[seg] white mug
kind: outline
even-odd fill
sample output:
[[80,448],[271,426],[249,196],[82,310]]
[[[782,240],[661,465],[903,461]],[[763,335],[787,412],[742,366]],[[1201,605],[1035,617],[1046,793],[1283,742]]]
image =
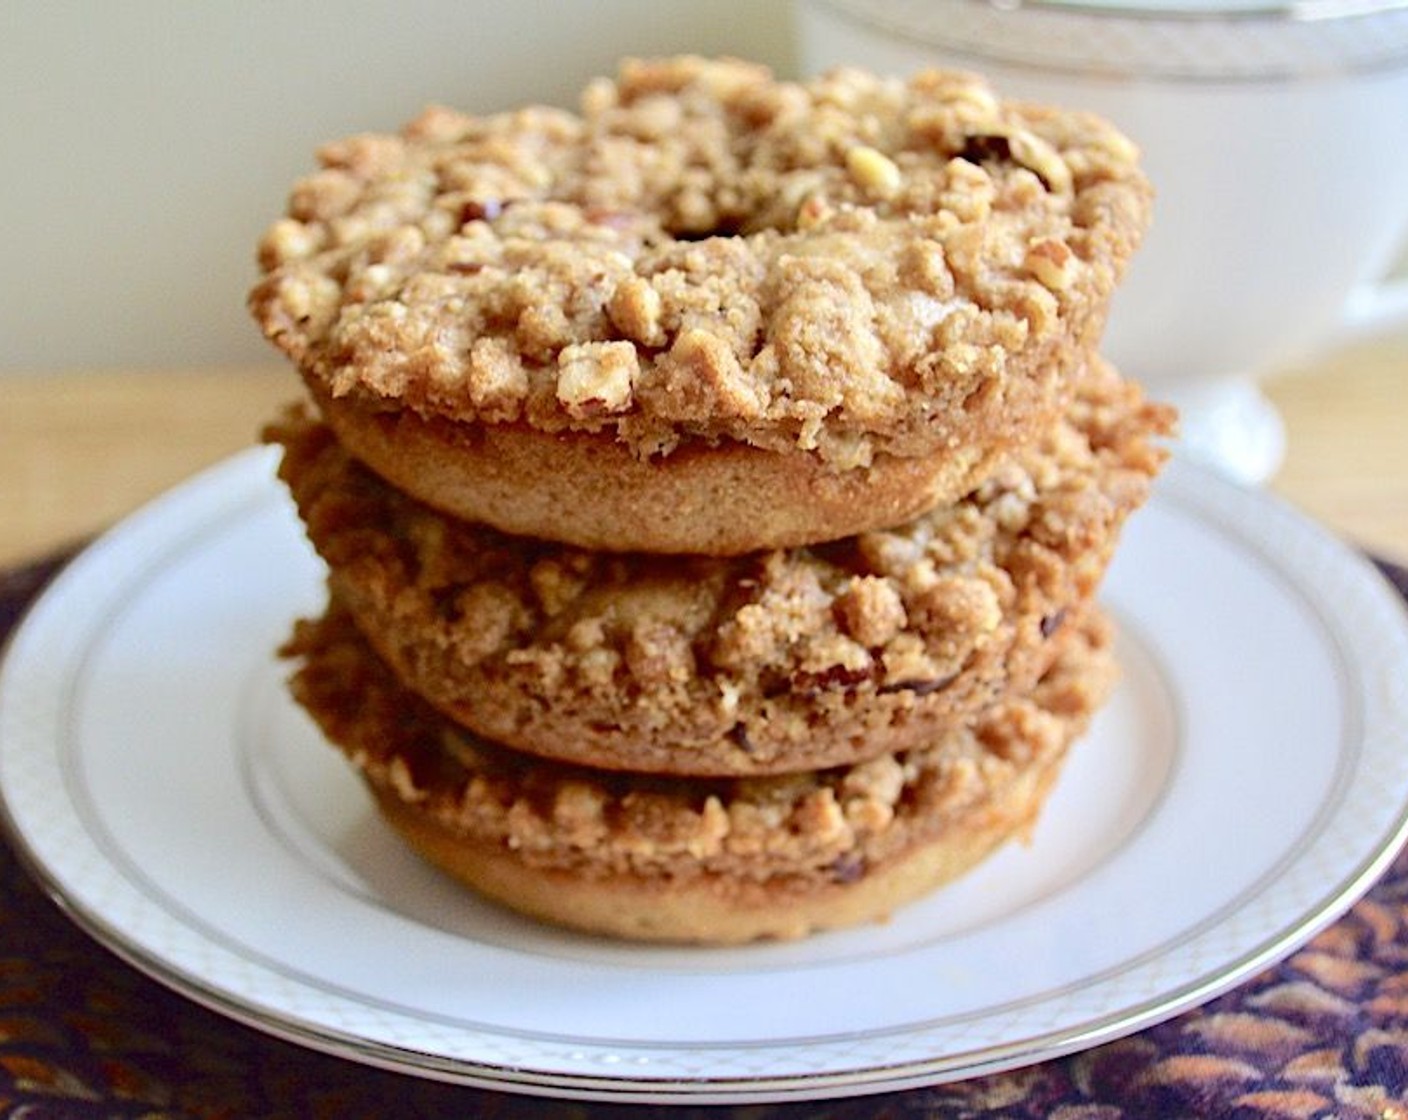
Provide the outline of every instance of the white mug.
[[1004,95],[1094,111],[1110,119],[1138,143],[1157,193],[1153,226],[1113,303],[1103,352],[1155,395],[1181,406],[1184,449],[1245,482],[1262,482],[1280,463],[1284,439],[1279,420],[1255,382],[1339,339],[1408,322],[1408,280],[1384,281],[1408,231],[1408,0],[1312,0],[1230,8],[1231,0],[1123,0],[1122,6],[1091,0],[798,0],[799,59],[808,74],[847,63],[901,75],[934,65],[982,71]]

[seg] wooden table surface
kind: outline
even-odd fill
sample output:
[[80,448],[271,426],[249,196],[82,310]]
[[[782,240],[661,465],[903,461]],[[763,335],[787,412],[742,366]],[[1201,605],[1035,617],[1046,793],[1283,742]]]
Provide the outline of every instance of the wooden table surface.
[[[0,377],[0,566],[45,555],[103,529],[148,499],[200,469],[253,442],[261,424],[300,389],[289,369],[273,364],[257,368],[80,372]],[[1283,412],[1288,432],[1288,458],[1270,487],[1352,541],[1398,562],[1408,562],[1408,333],[1342,350],[1306,368],[1270,379],[1266,390]]]

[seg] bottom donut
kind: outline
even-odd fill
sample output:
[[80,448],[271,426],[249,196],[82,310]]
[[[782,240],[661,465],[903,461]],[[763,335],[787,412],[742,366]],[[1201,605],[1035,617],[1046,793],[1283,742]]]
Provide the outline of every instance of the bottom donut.
[[397,682],[366,644],[345,612],[334,605],[320,620],[299,623],[284,652],[300,662],[290,682],[294,697],[364,777],[385,820],[428,861],[488,898],[536,918],[573,929],[634,940],[716,944],[791,938],[877,920],[969,870],[1003,843],[1028,832],[1055,780],[1067,751],[1108,694],[1115,676],[1109,623],[1093,609],[1075,628],[1057,661],[1029,694],[1005,698],[927,746],[854,765],[796,774],[734,779],[669,778],[600,771],[534,758],[478,739],[448,721]]

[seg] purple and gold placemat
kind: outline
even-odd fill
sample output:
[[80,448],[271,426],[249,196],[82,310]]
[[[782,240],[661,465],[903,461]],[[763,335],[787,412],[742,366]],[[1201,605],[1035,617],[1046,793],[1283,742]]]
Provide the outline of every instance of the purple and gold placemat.
[[[1408,855],[1404,855],[1350,912],[1285,961],[1216,1000],[1146,1031],[1070,1057],[998,1075],[920,1090],[828,1102],[719,1108],[696,1106],[670,1108],[667,1115],[687,1120],[709,1116],[850,1118],[877,1117],[1052,1118],[1056,1120],[1120,1120],[1158,1116],[1280,1120],[1331,1117],[1408,1120]],[[448,1085],[357,1065],[260,1034],[175,995],[119,960],[68,921],[27,875],[8,846],[0,842],[0,1117],[380,1117],[449,1116],[577,1118],[633,1117],[666,1110],[538,1099]],[[0,641],[65,559],[61,557],[0,574]],[[1381,564],[1386,575],[1408,599],[1408,570]]]

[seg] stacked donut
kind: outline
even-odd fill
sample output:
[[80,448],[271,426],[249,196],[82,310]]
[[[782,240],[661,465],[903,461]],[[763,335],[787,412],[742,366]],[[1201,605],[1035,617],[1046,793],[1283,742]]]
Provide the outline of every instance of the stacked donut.
[[1110,689],[1110,629],[1094,600],[1124,521],[1146,498],[1172,418],[1095,355],[1108,300],[1146,225],[1150,192],[1127,140],[1092,117],[1001,102],[974,76],[928,72],[905,83],[848,70],[793,84],[742,62],[679,58],[633,63],[585,90],[579,114],[537,107],[483,118],[432,108],[397,135],[362,135],[328,146],[259,246],[264,275],[249,303],[267,336],[295,362],[312,399],[270,425],[285,481],[328,572],[329,607],[290,638],[294,696],[364,777],[384,817],[427,858],[489,897],[550,922],[629,938],[717,943],[786,936],[874,919],[960,873],[1033,821],[1067,751]]

